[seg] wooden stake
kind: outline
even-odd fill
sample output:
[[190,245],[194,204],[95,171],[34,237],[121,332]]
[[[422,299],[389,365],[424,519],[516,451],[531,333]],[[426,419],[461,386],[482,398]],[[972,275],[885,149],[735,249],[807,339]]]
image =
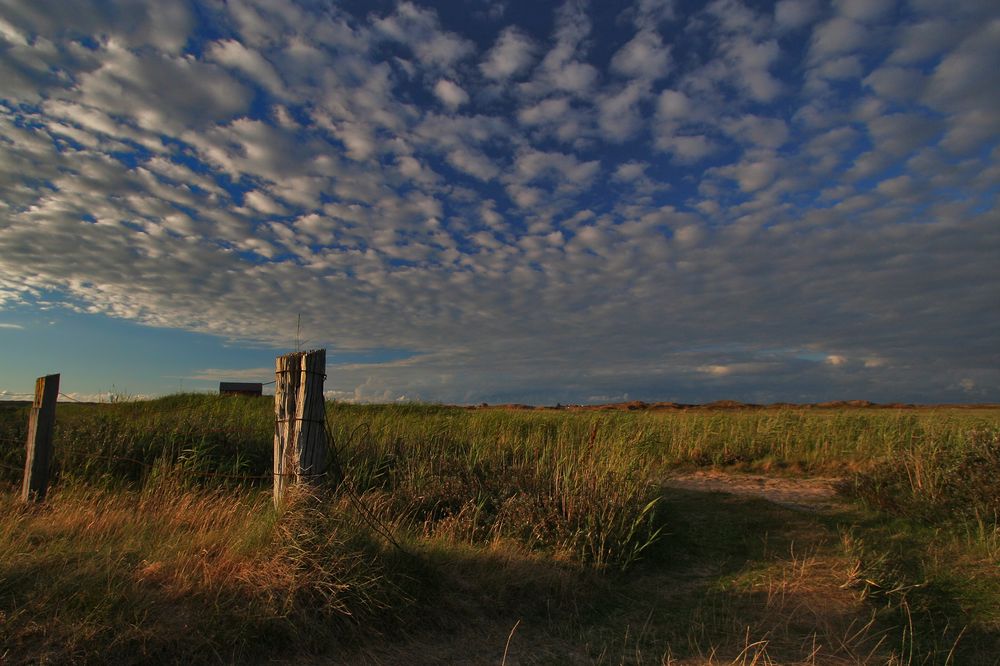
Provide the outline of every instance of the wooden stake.
[[292,484],[316,482],[325,471],[326,455],[325,404],[323,394],[325,374],[325,349],[283,355],[276,359],[274,466],[274,503],[280,508],[288,487]]
[[56,404],[59,390],[60,374],[55,374],[37,378],[36,383],[35,394],[30,416],[28,433],[26,458],[21,497],[23,502],[40,502],[44,500],[47,492],[52,454],[52,438]]

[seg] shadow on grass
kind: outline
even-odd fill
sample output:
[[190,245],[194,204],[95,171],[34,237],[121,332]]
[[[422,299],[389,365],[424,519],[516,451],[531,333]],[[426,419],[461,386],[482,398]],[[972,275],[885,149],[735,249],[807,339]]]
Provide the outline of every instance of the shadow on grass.
[[617,637],[608,634],[616,629],[612,623],[599,628],[605,646],[604,663],[657,663],[669,659],[699,663],[747,663],[766,657],[780,663],[885,663],[887,633],[872,622],[872,610],[843,586],[849,575],[849,562],[842,556],[838,523],[843,518],[785,508],[764,500],[741,497],[719,492],[665,489],[661,507],[667,534],[642,564],[631,572],[618,577],[615,596],[608,600],[603,616],[617,618]]
[[357,547],[378,557],[403,590],[399,607],[344,630],[318,631],[321,642],[308,643],[308,628],[262,612],[226,584],[208,593],[169,594],[150,577],[134,582],[134,572],[143,566],[139,554],[84,552],[70,542],[50,550],[54,557],[9,559],[0,576],[0,657],[16,663],[18,651],[34,645],[50,646],[49,652],[33,654],[56,661],[131,663],[155,661],[228,662],[238,659],[273,659],[287,653],[287,663],[414,664],[553,664],[702,664],[707,663],[948,664],[996,664],[997,634],[984,629],[968,630],[953,653],[954,637],[962,628],[963,603],[942,581],[911,587],[928,575],[920,568],[924,542],[886,524],[852,514],[823,515],[717,492],[665,489],[657,514],[665,535],[627,572],[597,572],[507,543],[486,547],[413,537],[404,542],[410,554],[398,553],[374,541]]
[[532,554],[443,543],[420,552],[432,583],[419,603],[427,610],[406,640],[359,651],[358,663],[387,664],[500,664],[544,664],[749,663],[767,656],[776,663],[888,663],[890,632],[873,621],[873,611],[856,592],[845,588],[851,563],[843,556],[837,518],[783,508],[766,501],[740,498],[720,493],[665,489],[658,513],[666,533],[638,565],[625,573],[587,571]]

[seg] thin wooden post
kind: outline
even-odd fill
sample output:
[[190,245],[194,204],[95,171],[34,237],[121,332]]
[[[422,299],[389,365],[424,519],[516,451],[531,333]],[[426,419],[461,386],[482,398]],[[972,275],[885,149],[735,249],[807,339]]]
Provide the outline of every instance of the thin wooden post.
[[325,471],[326,455],[325,405],[323,391],[325,376],[325,349],[298,352],[276,357],[275,404],[274,475],[274,502],[279,508],[290,484],[306,483],[318,480]]
[[29,421],[26,457],[21,496],[23,502],[40,502],[44,500],[47,492],[52,454],[52,437],[56,405],[59,389],[60,374],[54,374],[36,379],[35,394]]

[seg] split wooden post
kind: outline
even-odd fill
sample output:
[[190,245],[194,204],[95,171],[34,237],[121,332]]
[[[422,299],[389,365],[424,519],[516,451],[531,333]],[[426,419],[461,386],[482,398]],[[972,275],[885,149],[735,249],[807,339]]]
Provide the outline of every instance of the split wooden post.
[[26,457],[21,496],[23,502],[40,502],[44,500],[47,492],[52,454],[52,438],[56,405],[59,389],[60,374],[53,374],[37,378],[34,399],[30,415],[26,450]]
[[325,349],[298,352],[276,357],[275,403],[274,476],[274,500],[276,507],[280,507],[289,485],[317,481],[325,471],[327,452],[326,448],[325,405],[323,392],[325,376]]

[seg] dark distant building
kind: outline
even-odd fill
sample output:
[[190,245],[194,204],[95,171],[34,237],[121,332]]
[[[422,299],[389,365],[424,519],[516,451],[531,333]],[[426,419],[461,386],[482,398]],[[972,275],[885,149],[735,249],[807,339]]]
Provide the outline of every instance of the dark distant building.
[[232,382],[220,382],[219,391],[220,395],[233,395],[258,396],[262,396],[262,383]]

